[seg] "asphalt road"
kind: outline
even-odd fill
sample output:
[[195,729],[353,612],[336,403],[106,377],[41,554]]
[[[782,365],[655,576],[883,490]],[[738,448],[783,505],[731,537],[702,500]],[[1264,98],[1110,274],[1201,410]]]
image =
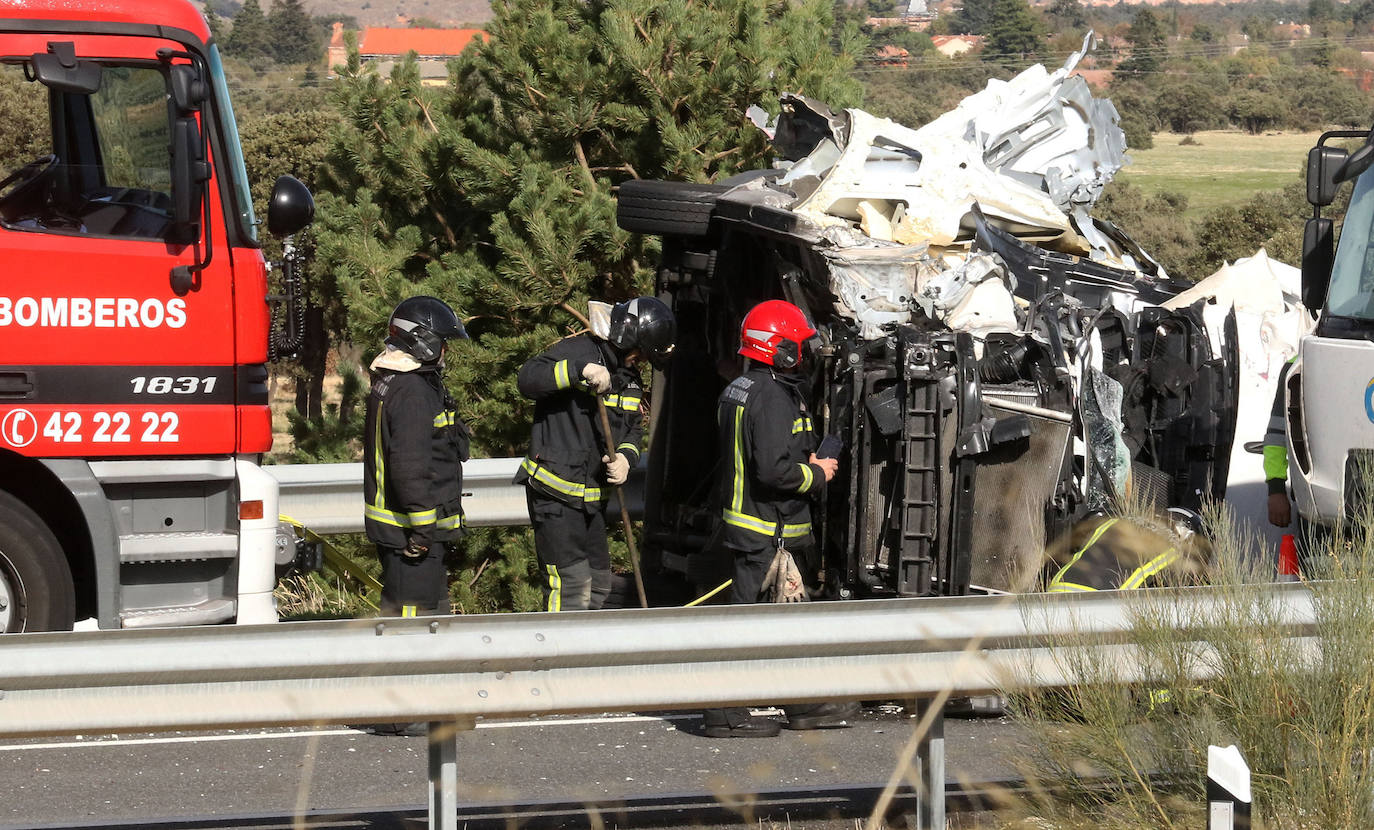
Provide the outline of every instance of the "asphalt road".
[[[688,823],[741,823],[783,822],[836,809],[848,816],[867,809],[888,782],[905,770],[915,721],[894,707],[869,708],[852,729],[784,733],[773,739],[710,739],[702,735],[699,715],[679,713],[485,722],[458,737],[459,783],[464,827],[507,826],[503,818],[519,812],[522,826],[594,826],[601,820],[618,827],[672,824],[673,812],[698,811]],[[313,827],[394,828],[424,826],[428,794],[426,738],[372,735],[346,726],[311,729],[92,736],[0,742],[0,830],[88,827],[236,828]],[[1008,759],[1018,751],[1018,730],[1004,719],[946,720],[947,771],[950,783],[988,781],[1012,776]]]

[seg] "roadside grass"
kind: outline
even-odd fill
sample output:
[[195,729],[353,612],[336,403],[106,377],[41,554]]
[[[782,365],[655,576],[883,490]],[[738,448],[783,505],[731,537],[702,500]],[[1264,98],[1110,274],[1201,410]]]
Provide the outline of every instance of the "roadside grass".
[[1117,174],[1117,178],[1149,193],[1172,192],[1184,194],[1188,200],[1184,218],[1192,221],[1221,206],[1241,204],[1260,191],[1278,190],[1300,179],[1305,171],[1307,153],[1321,134],[1317,132],[1275,132],[1258,135],[1229,131],[1201,131],[1190,135],[1194,143],[1182,143],[1186,136],[1170,133],[1155,133],[1153,149],[1127,151],[1132,161]]
[[1115,666],[1106,659],[1069,648],[1059,651],[1054,662],[1073,681],[1063,689],[1036,689],[1009,682],[1007,692],[1014,718],[1026,727],[1030,751],[1014,761],[1031,791],[1013,811],[1048,828],[1177,828],[1205,826],[1207,745],[1236,745],[1251,768],[1256,826],[1297,830],[1374,826],[1374,633],[1374,506],[1365,505],[1364,512],[1331,538],[1310,540],[1313,557],[1308,569],[1316,622],[1307,639],[1291,640],[1265,635],[1278,629],[1284,610],[1271,598],[1272,562],[1257,567],[1249,553],[1256,549],[1253,532],[1239,525],[1224,506],[1209,511],[1208,522],[1214,544],[1215,610],[1200,617],[1180,618],[1166,603],[1152,601],[1154,592],[1141,592],[1134,622],[1139,646],[1131,664],[1145,680],[1131,685],[1114,682]]

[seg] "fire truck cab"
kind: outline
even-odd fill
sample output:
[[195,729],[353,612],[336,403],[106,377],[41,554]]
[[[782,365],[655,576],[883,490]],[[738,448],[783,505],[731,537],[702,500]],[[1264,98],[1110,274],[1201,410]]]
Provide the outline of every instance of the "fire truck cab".
[[[276,620],[272,594],[277,556],[277,487],[258,463],[272,441],[267,385],[270,326],[268,276],[221,61],[204,20],[189,0],[36,0],[7,6],[0,17],[0,355],[0,631],[61,630],[92,616],[102,628]],[[268,222],[274,233],[291,234],[310,222],[314,204],[303,184],[284,176],[274,189]]]

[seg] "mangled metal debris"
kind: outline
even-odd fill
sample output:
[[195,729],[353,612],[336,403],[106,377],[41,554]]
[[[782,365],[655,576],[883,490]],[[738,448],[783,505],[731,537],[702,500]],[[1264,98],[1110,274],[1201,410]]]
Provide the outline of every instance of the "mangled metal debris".
[[1206,301],[1165,309],[1183,289],[1121,230],[1090,215],[1103,188],[1126,161],[1123,135],[1111,101],[1096,98],[1073,68],[1093,43],[1090,34],[1082,50],[1053,72],[1035,66],[1007,82],[995,81],[928,125],[914,130],[854,109],[837,112],[802,96],[784,96],[778,122],[765,126],[779,157],[776,166],[711,186],[629,181],[620,188],[621,227],[664,236],[658,286],[679,317],[679,356],[658,387],[654,455],[646,504],[649,553],[662,566],[710,582],[712,508],[702,500],[716,471],[710,402],[739,369],[734,353],[740,318],[755,302],[781,296],[809,311],[827,343],[811,362],[814,401],[826,432],[843,435],[848,452],[817,523],[833,595],[925,595],[1026,587],[1045,543],[1083,513],[1131,495],[1163,505],[1197,506],[1224,491],[1236,391],[1235,325],[1204,320]]

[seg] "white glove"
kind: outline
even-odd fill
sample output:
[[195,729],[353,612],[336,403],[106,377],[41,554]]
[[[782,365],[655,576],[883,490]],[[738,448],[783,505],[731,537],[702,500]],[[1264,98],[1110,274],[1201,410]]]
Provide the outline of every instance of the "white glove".
[[602,460],[606,465],[607,482],[612,485],[620,486],[627,480],[630,467],[629,459],[622,453],[617,453],[613,460],[608,456],[603,456]]
[[611,384],[610,371],[604,366],[597,363],[587,363],[582,370],[582,377],[589,389],[599,395],[604,394],[610,390]]

